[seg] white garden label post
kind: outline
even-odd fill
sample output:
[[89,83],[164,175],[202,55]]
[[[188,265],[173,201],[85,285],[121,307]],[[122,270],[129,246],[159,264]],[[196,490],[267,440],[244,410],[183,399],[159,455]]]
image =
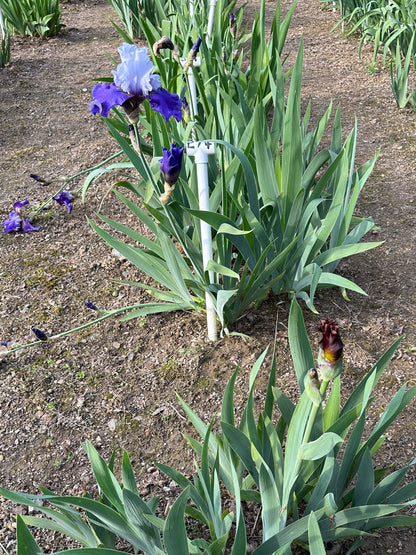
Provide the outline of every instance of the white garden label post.
[[[194,156],[197,169],[197,175],[199,206],[200,210],[210,211],[209,200],[208,171],[208,155],[215,155],[215,144],[209,141],[187,141],[187,156]],[[204,271],[206,271],[208,263],[212,258],[212,244],[211,227],[207,222],[200,220],[202,251]],[[214,303],[208,291],[205,296],[206,301],[207,319],[208,337],[210,341],[214,341],[218,340],[216,312]],[[214,276],[213,271],[208,271],[210,283],[213,282]]]

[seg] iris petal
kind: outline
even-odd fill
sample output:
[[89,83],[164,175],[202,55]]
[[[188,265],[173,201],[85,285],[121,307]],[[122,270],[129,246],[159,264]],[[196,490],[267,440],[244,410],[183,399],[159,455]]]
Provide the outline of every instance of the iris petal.
[[132,95],[146,97],[151,91],[160,88],[160,77],[152,73],[154,66],[148,55],[148,51],[147,47],[138,48],[136,45],[124,43],[118,49],[122,62],[117,67],[117,69],[112,71],[115,85],[124,91]]
[[90,104],[90,110],[93,115],[99,114],[103,117],[108,117],[109,110],[115,106],[120,105],[132,96],[119,89],[114,83],[102,83],[95,86],[92,91],[93,100]]
[[178,179],[181,170],[183,151],[183,147],[176,147],[176,144],[174,142],[170,150],[163,148],[163,158],[159,160],[160,162],[160,169],[166,183],[170,185],[174,185]]
[[3,223],[5,229],[5,233],[8,233],[12,231],[18,231],[20,228],[21,224],[21,220],[19,214],[15,211],[14,211],[9,214],[9,218],[5,221]]
[[14,207],[15,211],[19,213],[22,207],[23,207],[29,204],[29,201],[27,200],[23,200],[25,201],[18,201],[14,203]]
[[53,197],[53,200],[57,201],[59,205],[65,205],[67,208],[68,213],[70,213],[72,209],[72,205],[73,195],[67,191],[61,191],[58,195]]
[[158,111],[164,116],[167,122],[172,115],[179,122],[182,118],[182,103],[178,95],[169,93],[166,89],[160,88],[156,91],[152,91],[149,96],[149,99],[152,109]]
[[23,233],[25,233],[33,231],[37,231],[40,229],[37,227],[32,226],[27,217],[22,224],[22,229]]

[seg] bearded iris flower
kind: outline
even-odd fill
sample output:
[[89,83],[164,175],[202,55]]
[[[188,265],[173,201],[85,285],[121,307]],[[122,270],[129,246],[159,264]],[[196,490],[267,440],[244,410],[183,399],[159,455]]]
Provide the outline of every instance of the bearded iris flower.
[[60,205],[65,205],[67,208],[68,215],[70,212],[71,214],[72,206],[73,195],[67,191],[66,192],[65,190],[60,192],[57,196],[51,197]]
[[21,231],[25,233],[32,231],[36,231],[40,228],[33,227],[27,218],[24,218],[21,212],[22,208],[30,203],[27,199],[23,201],[18,201],[14,203],[14,210],[9,214],[9,218],[3,222],[5,234],[14,231]]
[[160,169],[164,179],[164,193],[158,198],[162,204],[166,204],[170,198],[175,187],[175,184],[179,178],[182,164],[183,147],[176,147],[176,143],[173,143],[171,149],[163,148],[163,158],[159,160],[160,162]]
[[92,91],[93,100],[90,104],[90,110],[93,115],[99,114],[103,117],[107,117],[110,109],[118,105],[122,106],[131,122],[136,124],[140,114],[140,104],[148,97],[152,109],[158,111],[164,116],[167,122],[172,115],[179,122],[182,117],[181,102],[179,96],[175,94],[171,94],[161,86],[160,77],[152,72],[154,67],[148,55],[147,47],[140,48],[135,45],[124,43],[118,50],[122,61],[113,72],[114,79],[112,83],[97,84]]

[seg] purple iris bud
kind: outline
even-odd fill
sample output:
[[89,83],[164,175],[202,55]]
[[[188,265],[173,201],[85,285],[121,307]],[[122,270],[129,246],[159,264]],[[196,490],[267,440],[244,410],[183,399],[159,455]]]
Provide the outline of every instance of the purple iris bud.
[[229,26],[231,35],[234,37],[236,33],[236,19],[233,13],[231,12],[230,11],[229,18]]
[[94,304],[87,300],[86,302],[85,300],[85,306],[90,309],[93,310],[98,311],[98,309]]
[[35,334],[36,338],[42,341],[47,341],[48,337],[47,336],[43,331],[36,328],[32,328],[32,332]]
[[9,343],[10,342],[5,341],[1,341],[0,344],[2,346],[3,346],[7,347]]
[[67,191],[61,191],[58,195],[53,197],[53,200],[57,201],[59,205],[65,205],[67,208],[67,212],[70,213],[72,209],[72,205],[73,195]]
[[51,183],[51,181],[48,181],[36,174],[29,174],[30,177],[36,181],[45,185],[47,185]]
[[90,110],[92,114],[107,117],[110,109],[118,105],[123,107],[131,122],[136,123],[139,117],[139,106],[146,98],[150,98],[152,110],[160,111],[167,121],[172,115],[179,121],[180,100],[177,95],[173,95],[161,88],[160,77],[153,73],[154,66],[149,57],[147,47],[140,48],[133,44],[123,43],[118,50],[122,61],[113,72],[114,82],[98,84],[94,87],[92,92],[93,100],[90,104]]
[[199,37],[198,37],[195,42],[193,46],[192,45],[192,49],[194,53],[195,56],[199,51],[200,47],[202,43],[202,39]]
[[176,144],[174,142],[170,150],[163,148],[163,158],[159,160],[160,162],[160,169],[166,183],[171,186],[175,184],[178,180],[181,169],[183,152],[183,147],[176,147]]

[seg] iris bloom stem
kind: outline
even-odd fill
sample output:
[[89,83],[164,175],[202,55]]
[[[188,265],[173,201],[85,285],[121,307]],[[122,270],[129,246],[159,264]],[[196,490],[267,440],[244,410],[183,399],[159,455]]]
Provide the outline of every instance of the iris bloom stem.
[[31,216],[35,216],[39,214],[53,199],[53,197],[57,195],[64,190],[68,183],[82,175],[86,173],[89,173],[101,167],[116,158],[123,154],[123,150],[120,150],[103,161],[98,164],[94,166],[81,171],[69,177],[64,179],[63,185],[49,198],[39,207],[32,212],[31,211]]
[[[114,310],[106,311],[104,315],[91,321],[87,323],[67,331],[48,337],[48,341],[60,338],[82,330],[92,325],[100,322],[110,317],[122,312],[128,311],[134,309],[139,308],[143,305],[137,304],[139,305],[133,305]],[[7,351],[7,355],[8,354],[39,344],[43,343],[44,345],[45,341],[39,340],[23,345],[19,345]]]
[[[155,180],[148,163],[143,152],[140,137],[140,135],[138,131],[137,124],[133,124],[134,132],[138,150],[139,155],[140,155],[148,176],[154,188],[159,196],[161,192]],[[166,205],[162,205],[164,212],[176,234],[176,238],[180,243],[182,247],[187,258],[192,261],[193,265],[195,271],[201,279],[203,279],[203,275],[196,266],[185,245],[180,239],[180,235],[177,231],[176,225],[174,220],[171,215],[170,211],[168,210]]]
[[[303,441],[304,444],[309,442],[313,427],[316,417],[318,410],[321,405],[312,404],[312,408],[310,412],[307,425],[305,431]],[[326,391],[330,380],[324,380],[322,382],[319,390],[323,398],[325,397]]]

